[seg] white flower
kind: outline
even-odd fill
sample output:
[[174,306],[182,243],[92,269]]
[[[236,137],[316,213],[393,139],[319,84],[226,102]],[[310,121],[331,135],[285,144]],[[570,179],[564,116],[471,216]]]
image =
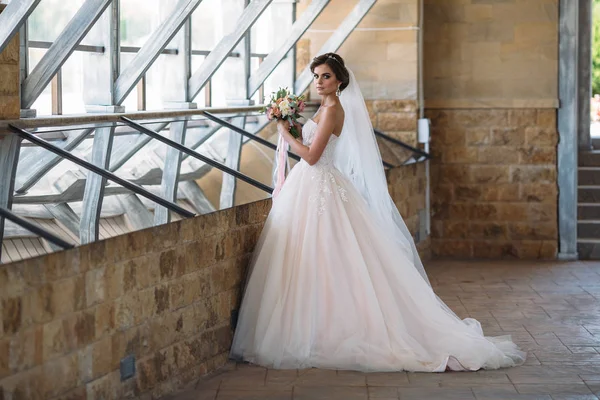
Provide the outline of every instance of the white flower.
[[279,105],[279,107],[281,111],[282,116],[288,116],[290,112],[290,105],[288,101],[287,100],[283,100]]

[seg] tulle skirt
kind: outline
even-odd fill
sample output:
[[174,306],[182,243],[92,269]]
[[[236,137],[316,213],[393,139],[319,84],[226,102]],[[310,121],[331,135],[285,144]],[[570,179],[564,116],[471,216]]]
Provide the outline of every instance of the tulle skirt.
[[253,256],[231,351],[232,358],[278,369],[299,369],[311,367],[365,371],[429,371],[493,369],[521,364],[526,357],[508,337],[485,337],[478,321],[469,318],[461,320],[437,297],[429,285],[414,268],[410,250],[400,248],[378,228],[365,202],[349,181],[331,166],[311,166],[301,161],[291,172],[273,206]]

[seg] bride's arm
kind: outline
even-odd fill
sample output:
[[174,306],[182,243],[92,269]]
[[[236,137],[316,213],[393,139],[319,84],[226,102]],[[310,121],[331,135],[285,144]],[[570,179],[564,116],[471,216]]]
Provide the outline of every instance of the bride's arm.
[[336,110],[333,108],[326,108],[321,114],[314,140],[310,146],[306,146],[294,138],[289,131],[289,122],[285,121],[278,121],[278,130],[279,132],[290,146],[291,150],[303,159],[310,165],[316,164],[320,158],[335,127],[335,114]]

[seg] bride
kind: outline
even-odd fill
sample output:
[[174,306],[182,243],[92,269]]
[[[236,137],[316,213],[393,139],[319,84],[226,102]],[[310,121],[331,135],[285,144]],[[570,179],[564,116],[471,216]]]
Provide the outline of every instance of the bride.
[[302,143],[289,134],[289,123],[279,122],[278,131],[302,160],[292,170],[274,202],[253,256],[231,351],[232,358],[276,369],[326,368],[365,371],[429,371],[493,369],[521,364],[526,357],[508,337],[484,337],[479,321],[469,318],[461,320],[433,292],[411,236],[389,195],[381,158],[364,100],[354,76],[338,54],[328,53],[315,58],[310,66],[318,94],[322,97],[320,110],[302,128]]

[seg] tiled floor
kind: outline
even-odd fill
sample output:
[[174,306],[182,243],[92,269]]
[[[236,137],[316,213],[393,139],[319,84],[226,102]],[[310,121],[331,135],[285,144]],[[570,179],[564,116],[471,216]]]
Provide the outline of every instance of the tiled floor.
[[334,399],[346,400],[437,399],[476,400],[598,399],[600,395],[600,262],[543,263],[523,262],[473,262],[439,261],[430,264],[427,269],[437,293],[458,315],[477,318],[482,324],[487,335],[511,334],[516,342],[529,353],[525,366],[493,371],[438,373],[378,373],[366,374],[348,371],[315,370],[281,371],[246,365],[231,364],[216,373],[198,380],[195,389],[173,397],[177,400],[209,400],[258,399],[265,400]]

